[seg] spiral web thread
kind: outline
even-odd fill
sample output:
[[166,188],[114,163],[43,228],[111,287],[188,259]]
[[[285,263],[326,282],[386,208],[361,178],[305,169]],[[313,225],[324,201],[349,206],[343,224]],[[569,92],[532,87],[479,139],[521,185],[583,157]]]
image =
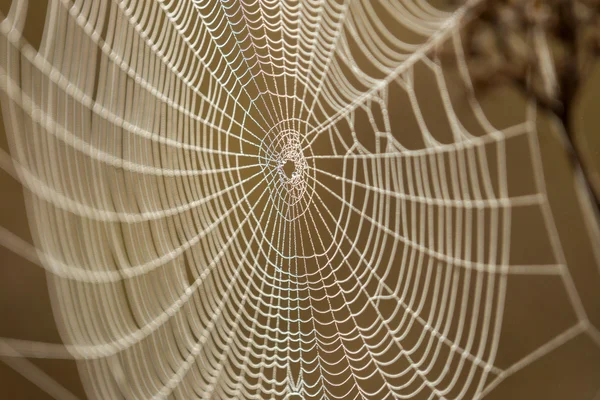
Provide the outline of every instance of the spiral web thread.
[[[1,359],[58,399],[75,396],[26,360],[35,357],[76,359],[89,398],[410,398],[439,399],[482,398],[509,376],[580,334],[588,334],[600,346],[600,334],[589,322],[570,277],[547,203],[532,110],[519,122],[501,129],[493,126],[473,95],[463,102],[471,116],[470,127],[461,118],[448,88],[457,82],[468,89],[471,83],[462,49],[460,27],[479,1],[471,1],[451,11],[423,0],[254,1],[50,0],[41,45],[36,49],[22,37],[28,6],[27,1],[17,0],[0,24],[2,111],[11,153],[1,152],[0,165],[24,186],[34,246],[1,227],[0,244],[47,269],[53,308],[64,345],[0,338]],[[495,365],[502,325],[507,280],[511,275],[560,276],[577,317],[575,324],[506,369]],[[541,212],[553,251],[551,263],[519,264],[511,262],[511,227],[515,208]],[[510,141],[521,137],[528,143],[534,182],[527,193],[511,194],[507,165]],[[420,70],[427,71],[442,104],[446,137],[440,138],[423,111],[429,101],[414,82]],[[453,69],[435,54],[441,47],[455,55]],[[402,120],[405,114],[414,118],[411,130]],[[392,96],[406,99],[402,109]]]

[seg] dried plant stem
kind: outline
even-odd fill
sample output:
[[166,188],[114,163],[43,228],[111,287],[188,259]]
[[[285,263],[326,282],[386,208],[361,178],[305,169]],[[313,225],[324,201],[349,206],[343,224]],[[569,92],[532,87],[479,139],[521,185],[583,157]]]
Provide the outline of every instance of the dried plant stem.
[[473,77],[474,86],[479,89],[511,82],[537,105],[539,109],[554,117],[561,125],[560,136],[573,169],[582,179],[597,211],[600,211],[600,177],[592,160],[584,156],[585,149],[575,131],[574,116],[580,92],[600,54],[600,0],[484,0],[477,9],[478,17],[472,19],[464,31],[468,54],[474,70]]

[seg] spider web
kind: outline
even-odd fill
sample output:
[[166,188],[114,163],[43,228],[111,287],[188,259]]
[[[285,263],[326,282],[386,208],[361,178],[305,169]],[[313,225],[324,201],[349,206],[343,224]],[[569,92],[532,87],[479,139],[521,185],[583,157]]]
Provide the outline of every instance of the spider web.
[[[49,3],[39,49],[21,36],[27,19],[27,1],[17,0],[0,24],[2,110],[11,152],[0,152],[1,166],[24,186],[34,246],[1,227],[0,244],[47,270],[53,309],[64,345],[0,337],[1,359],[58,399],[74,396],[26,358],[75,358],[89,398],[392,398],[455,399],[484,397],[508,377],[584,332],[600,345],[599,331],[590,323],[569,274],[545,193],[534,110],[524,103],[522,118],[502,127],[493,124],[473,93],[459,29],[480,1],[469,1],[454,10],[424,0],[254,1],[55,0]],[[509,276],[560,276],[576,316],[574,323],[506,367],[497,365]],[[544,216],[535,234],[549,238],[551,253],[519,264],[510,254],[519,210]],[[511,189],[510,161],[517,139],[527,148],[532,183],[519,193]],[[457,87],[468,89],[461,102],[456,101]],[[451,62],[440,56],[441,49],[452,54]]]

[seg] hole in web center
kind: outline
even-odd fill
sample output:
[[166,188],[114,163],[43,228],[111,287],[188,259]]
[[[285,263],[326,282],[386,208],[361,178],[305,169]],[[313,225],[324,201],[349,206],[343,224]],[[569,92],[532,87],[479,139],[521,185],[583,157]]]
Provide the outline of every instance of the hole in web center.
[[296,171],[296,167],[294,162],[290,160],[287,160],[283,166],[283,170],[287,178],[290,179],[292,178],[295,171]]

